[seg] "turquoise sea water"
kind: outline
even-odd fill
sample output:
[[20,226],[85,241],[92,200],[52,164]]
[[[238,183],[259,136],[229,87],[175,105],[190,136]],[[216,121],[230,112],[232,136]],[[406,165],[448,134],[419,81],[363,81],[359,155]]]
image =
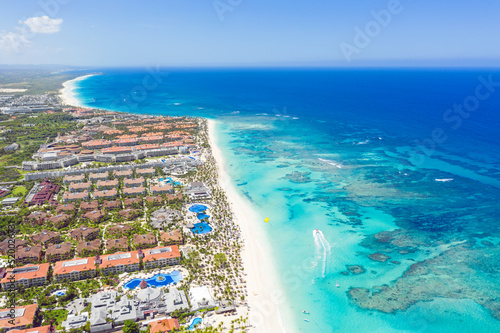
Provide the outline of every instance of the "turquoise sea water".
[[293,317],[285,319],[299,332],[487,332],[500,331],[500,293],[500,88],[493,83],[500,80],[499,70],[192,70],[163,71],[102,69],[105,75],[91,77],[75,84],[75,95],[87,106],[140,113],[203,116],[217,120],[217,140],[227,160],[231,177],[261,216],[271,218],[265,226],[281,280]]

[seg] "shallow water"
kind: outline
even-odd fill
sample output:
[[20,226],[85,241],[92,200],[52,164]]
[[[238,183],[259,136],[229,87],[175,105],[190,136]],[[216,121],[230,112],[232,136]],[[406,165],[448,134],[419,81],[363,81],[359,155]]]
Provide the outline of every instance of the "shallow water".
[[[104,70],[108,75],[92,77],[76,84],[78,97],[89,106],[141,113],[204,116],[217,119],[217,140],[226,158],[231,177],[263,218],[271,218],[265,229],[272,242],[273,257],[279,271],[294,318],[288,318],[300,332],[489,332],[500,330],[500,321],[491,315],[500,301],[499,225],[500,189],[500,92],[494,93],[456,129],[442,118],[453,103],[461,103],[476,90],[478,76],[500,78],[498,71],[422,70],[358,70],[354,71],[306,70],[176,70],[162,73],[163,83],[142,98],[134,97],[134,89],[148,73],[143,71]],[[441,128],[447,139],[433,147],[428,143],[433,131]],[[350,288],[367,288],[371,298],[362,299],[363,289],[354,289],[361,298],[353,299]],[[309,311],[308,322],[303,321],[302,309]]]

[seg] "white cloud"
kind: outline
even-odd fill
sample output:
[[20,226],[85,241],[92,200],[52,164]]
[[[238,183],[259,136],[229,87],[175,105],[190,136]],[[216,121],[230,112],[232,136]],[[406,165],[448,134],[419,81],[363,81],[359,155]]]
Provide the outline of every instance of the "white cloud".
[[63,19],[52,19],[47,16],[41,16],[39,17],[31,17],[23,21],[19,21],[19,23],[27,25],[32,33],[49,34],[55,33],[60,31],[60,27],[63,22]]
[[0,50],[19,52],[23,48],[28,46],[32,43],[21,33],[11,32],[5,33],[0,33]]

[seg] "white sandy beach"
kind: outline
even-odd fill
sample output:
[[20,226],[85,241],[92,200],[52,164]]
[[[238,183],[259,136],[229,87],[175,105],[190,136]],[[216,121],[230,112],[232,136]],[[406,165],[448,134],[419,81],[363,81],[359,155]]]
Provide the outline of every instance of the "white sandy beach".
[[63,88],[59,91],[61,100],[63,105],[77,107],[84,107],[80,101],[74,96],[74,91],[73,93],[74,86],[73,86],[75,82],[83,80],[87,78],[99,74],[88,74],[90,75],[86,75],[78,77],[72,80],[67,81],[63,83]]
[[215,142],[215,121],[208,119],[208,128],[210,144],[212,148],[213,155],[217,163],[220,186],[225,190],[235,216],[236,220],[242,231],[245,246],[242,255],[249,295],[248,302],[250,307],[249,320],[252,327],[250,332],[270,332],[274,333],[283,332],[292,332],[291,326],[286,324],[283,318],[289,317],[283,312],[287,310],[286,300],[279,284],[279,279],[272,261],[271,249],[263,230],[265,226],[264,217],[258,216],[247,199],[238,192],[225,169],[225,162],[221,151]]

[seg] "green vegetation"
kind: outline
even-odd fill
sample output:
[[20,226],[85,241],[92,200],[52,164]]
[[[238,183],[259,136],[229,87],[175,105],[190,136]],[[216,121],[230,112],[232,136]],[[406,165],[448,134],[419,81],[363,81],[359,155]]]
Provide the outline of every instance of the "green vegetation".
[[[6,138],[2,143],[0,151],[0,167],[11,166],[15,165],[20,166],[24,160],[32,160],[32,155],[37,152],[41,144],[52,141],[52,139],[56,137],[58,133],[66,133],[75,130],[79,127],[78,123],[74,122],[71,115],[60,112],[53,114],[39,114],[35,119],[28,116],[18,116],[13,119],[0,123],[10,131],[4,131],[1,135]],[[4,151],[3,147],[12,143],[19,143],[20,149],[13,151]],[[14,169],[16,171],[9,171],[12,173],[9,178],[15,180],[19,177],[19,172]],[[33,124],[33,127],[23,127],[25,123]]]
[[67,319],[68,311],[69,310],[62,309],[58,310],[50,310],[44,311],[43,315],[43,319],[42,326],[49,325],[53,322],[56,327],[56,329],[62,329],[61,324],[61,323]]
[[123,333],[139,333],[139,324],[131,320],[127,320],[124,322],[124,326],[122,330]]
[[60,73],[54,72],[55,68],[53,69],[4,69],[0,70],[0,85],[2,88],[21,89],[27,89],[27,92],[17,93],[14,94],[21,95],[36,94],[57,93],[61,88],[64,82],[85,74],[81,73]]
[[15,196],[22,196],[26,195],[28,191],[26,187],[24,186],[16,186],[12,191],[12,195]]

